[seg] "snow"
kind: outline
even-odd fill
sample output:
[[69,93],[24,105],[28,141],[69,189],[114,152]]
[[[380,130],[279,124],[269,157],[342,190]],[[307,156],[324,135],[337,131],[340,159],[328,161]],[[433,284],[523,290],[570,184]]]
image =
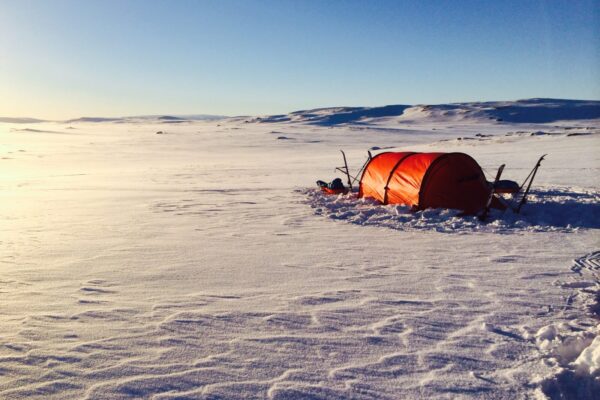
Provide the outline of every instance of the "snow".
[[409,207],[400,205],[390,206],[379,205],[370,199],[357,199],[355,194],[324,197],[317,189],[304,190],[309,199],[308,203],[314,210],[317,215],[323,215],[335,220],[341,220],[360,225],[371,225],[404,231],[427,230],[450,233],[487,232],[498,234],[511,234],[519,232],[548,232],[553,231],[574,232],[583,228],[600,229],[600,197],[597,192],[579,189],[554,187],[538,189],[533,191],[522,213],[516,214],[510,211],[493,210],[484,224],[475,216],[460,216],[460,211],[443,209],[429,209],[413,213]]
[[573,364],[578,372],[583,375],[588,375],[597,376],[600,369],[600,336],[596,336],[591,344],[584,349],[573,363]]
[[565,281],[557,280],[554,284],[572,290],[562,311],[562,322],[555,323],[542,327],[535,335],[536,344],[545,358],[544,362],[555,370],[552,374],[541,381],[541,390],[551,398],[596,398],[600,392],[600,324],[598,320],[598,312],[600,305],[600,280],[597,272],[600,259],[600,251],[595,251],[574,260],[573,271],[579,275],[580,279]]
[[[327,125],[313,121],[247,122],[252,119],[191,120],[168,124],[155,118],[119,121],[0,124],[0,398],[25,399],[319,398],[388,399],[397,398],[594,398],[599,388],[598,292],[599,170],[600,120],[576,118],[549,123],[492,121],[481,115],[453,121],[435,115],[403,122],[392,116],[340,108],[315,111]],[[384,206],[352,196],[324,196],[316,190],[316,179],[332,180],[334,167],[341,165],[340,148],[346,149],[352,171],[358,170],[370,148],[422,151],[462,151],[474,156],[490,177],[505,162],[504,178],[522,181],[540,155],[548,152],[522,214],[494,211],[486,224],[446,209],[412,213],[400,206]],[[360,119],[347,118],[349,112],[364,115]]]

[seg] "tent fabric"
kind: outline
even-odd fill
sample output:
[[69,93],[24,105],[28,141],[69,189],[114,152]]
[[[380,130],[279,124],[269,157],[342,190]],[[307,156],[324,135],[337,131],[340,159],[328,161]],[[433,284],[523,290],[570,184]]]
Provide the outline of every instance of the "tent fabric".
[[463,153],[424,153],[402,152],[385,152],[377,155],[370,160],[363,172],[359,186],[359,197],[372,198],[384,204],[402,204],[421,210],[428,208],[448,208],[461,210],[467,213],[475,213],[485,208],[491,189],[485,177],[481,168],[473,158]]

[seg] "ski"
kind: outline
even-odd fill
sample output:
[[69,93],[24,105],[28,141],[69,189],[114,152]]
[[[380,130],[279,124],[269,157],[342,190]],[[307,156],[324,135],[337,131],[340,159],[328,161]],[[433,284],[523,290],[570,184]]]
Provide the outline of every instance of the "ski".
[[343,150],[340,150],[343,156],[344,166],[342,167],[337,167],[336,170],[338,170],[343,173],[346,174],[348,185],[351,192],[352,190],[352,182],[348,167],[347,160],[345,154]]
[[529,179],[529,182],[525,191],[515,211],[517,213],[519,213],[522,206],[526,203],[528,195],[534,179],[541,164],[547,154],[543,154],[538,160],[536,164],[521,186],[520,189],[524,187]]
[[495,193],[495,189],[498,182],[499,181],[505,167],[505,164],[502,164],[499,168],[496,175],[495,179],[490,189],[490,193],[484,209],[482,213],[479,217],[480,220],[483,221],[486,219],[489,213],[490,209],[493,199]]

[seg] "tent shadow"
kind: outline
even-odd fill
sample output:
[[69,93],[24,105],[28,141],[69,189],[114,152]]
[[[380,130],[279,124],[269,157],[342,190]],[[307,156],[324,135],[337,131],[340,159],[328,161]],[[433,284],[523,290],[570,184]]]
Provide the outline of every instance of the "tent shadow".
[[584,191],[578,192],[565,188],[556,188],[546,189],[543,188],[532,191],[533,201],[528,203],[523,206],[521,214],[514,214],[509,217],[510,212],[505,212],[505,217],[512,219],[521,220],[533,225],[558,229],[600,229],[600,194],[589,191]]
[[581,203],[570,201],[562,203],[556,202],[536,203],[524,205],[522,216],[527,221],[532,224],[557,228],[571,228],[600,229],[600,203]]

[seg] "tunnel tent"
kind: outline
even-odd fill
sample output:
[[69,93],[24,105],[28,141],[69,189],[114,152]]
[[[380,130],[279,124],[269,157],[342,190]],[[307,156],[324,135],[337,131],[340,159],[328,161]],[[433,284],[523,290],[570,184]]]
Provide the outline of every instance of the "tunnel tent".
[[429,208],[446,208],[460,210],[468,214],[474,214],[484,209],[490,197],[491,188],[485,177],[481,168],[473,158],[463,153],[427,153],[405,152],[384,152],[373,157],[364,168],[359,185],[359,198],[372,198],[384,204],[400,204],[407,205],[417,210],[423,210]]

